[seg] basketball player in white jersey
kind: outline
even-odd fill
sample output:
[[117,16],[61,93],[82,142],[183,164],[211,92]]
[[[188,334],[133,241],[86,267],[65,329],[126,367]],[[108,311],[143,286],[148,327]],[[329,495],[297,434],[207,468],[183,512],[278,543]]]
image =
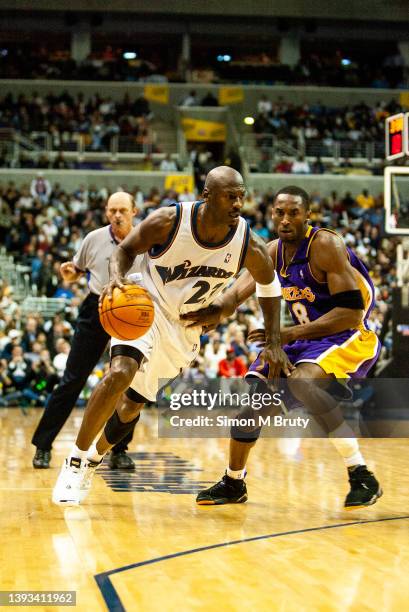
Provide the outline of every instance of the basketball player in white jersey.
[[[252,232],[240,214],[245,194],[242,176],[230,167],[221,166],[212,170],[207,176],[202,201],[178,204],[174,207],[166,207],[153,212],[123,240],[115,251],[110,262],[110,282],[101,294],[111,297],[114,287],[123,288],[126,274],[137,255],[144,253],[141,269],[143,286],[149,291],[155,306],[155,317],[152,327],[144,336],[134,341],[124,341],[113,338],[111,342],[111,367],[109,372],[95,389],[89,401],[74,448],[64,464],[53,492],[53,502],[62,505],[77,505],[84,499],[89,489],[92,475],[108,450],[126,435],[139,419],[139,414],[146,400],[155,401],[161,384],[178,376],[197,356],[200,346],[201,326],[187,326],[180,318],[183,313],[209,306],[230,280],[242,267],[246,267],[257,283],[257,292],[264,317],[266,332],[266,344],[261,356],[262,362],[268,362],[272,376],[278,376],[282,368],[288,375],[292,367],[280,346],[280,287],[264,242]],[[104,430],[96,444],[92,445],[98,433],[104,426]],[[126,400],[118,402],[124,392]]]

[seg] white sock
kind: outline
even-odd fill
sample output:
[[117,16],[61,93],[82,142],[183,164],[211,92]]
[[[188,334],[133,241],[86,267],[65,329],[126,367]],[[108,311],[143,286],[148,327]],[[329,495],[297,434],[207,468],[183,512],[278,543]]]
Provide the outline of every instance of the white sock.
[[94,443],[87,452],[86,458],[91,461],[99,463],[102,461],[106,453],[105,453],[101,455],[99,454],[95,443]]
[[350,426],[344,421],[337,428],[329,433],[329,437],[332,438],[345,438],[356,439],[356,435]]
[[343,459],[346,467],[350,467],[354,465],[365,465],[365,461],[360,451],[358,441],[351,427],[344,422],[330,434],[330,440]]
[[239,480],[243,480],[247,472],[246,473],[246,468],[244,468],[240,470],[231,470],[230,467],[227,467],[226,472],[227,475],[231,478]]
[[87,455],[88,450],[81,450],[74,444],[69,456],[71,458],[73,457],[78,458],[82,460],[85,460]]
[[365,461],[362,455],[359,450],[349,457],[345,457],[344,460],[345,464],[347,468],[354,466],[362,465],[366,465]]

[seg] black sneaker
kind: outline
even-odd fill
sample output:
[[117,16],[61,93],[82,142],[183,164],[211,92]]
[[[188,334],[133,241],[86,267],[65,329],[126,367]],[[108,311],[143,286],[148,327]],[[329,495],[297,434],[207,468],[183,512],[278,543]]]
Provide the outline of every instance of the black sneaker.
[[242,503],[246,502],[248,498],[246,485],[244,480],[234,479],[225,474],[222,479],[222,480],[209,488],[199,492],[195,502],[200,505],[219,505],[231,503]]
[[365,465],[361,465],[353,469],[348,470],[349,474],[349,480],[351,489],[346,497],[344,505],[345,509],[354,509],[374,504],[383,493],[381,488],[373,473],[369,471]]
[[48,469],[50,466],[51,455],[51,451],[44,450],[37,448],[33,459],[32,464],[35,469]]
[[120,452],[116,453],[111,452],[109,457],[108,464],[110,469],[135,470],[135,464],[129,455],[128,456],[124,450]]

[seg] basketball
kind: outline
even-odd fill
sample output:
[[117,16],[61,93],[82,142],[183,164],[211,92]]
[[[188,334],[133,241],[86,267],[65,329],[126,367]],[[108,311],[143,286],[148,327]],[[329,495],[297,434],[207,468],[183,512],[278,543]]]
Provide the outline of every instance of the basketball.
[[144,335],[151,326],[154,318],[154,308],[152,300],[150,296],[146,290],[138,285],[132,284],[130,285],[125,285],[124,289],[114,288],[111,301],[106,295],[99,309],[99,314],[101,323],[104,330],[111,336],[123,340],[134,340]]

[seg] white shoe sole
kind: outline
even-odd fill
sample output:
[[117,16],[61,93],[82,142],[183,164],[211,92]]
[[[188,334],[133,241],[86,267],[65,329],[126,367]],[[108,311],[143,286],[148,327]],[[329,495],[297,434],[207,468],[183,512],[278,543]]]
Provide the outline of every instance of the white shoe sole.
[[55,498],[53,495],[52,500],[52,501],[55,505],[64,506],[76,506],[80,505],[80,500],[64,499]]
[[58,497],[53,492],[52,498],[52,502],[57,505],[68,506],[77,506],[81,504],[86,498],[90,494],[90,489],[82,490],[81,488],[78,499],[69,499],[68,495],[66,500],[61,498],[60,494]]

